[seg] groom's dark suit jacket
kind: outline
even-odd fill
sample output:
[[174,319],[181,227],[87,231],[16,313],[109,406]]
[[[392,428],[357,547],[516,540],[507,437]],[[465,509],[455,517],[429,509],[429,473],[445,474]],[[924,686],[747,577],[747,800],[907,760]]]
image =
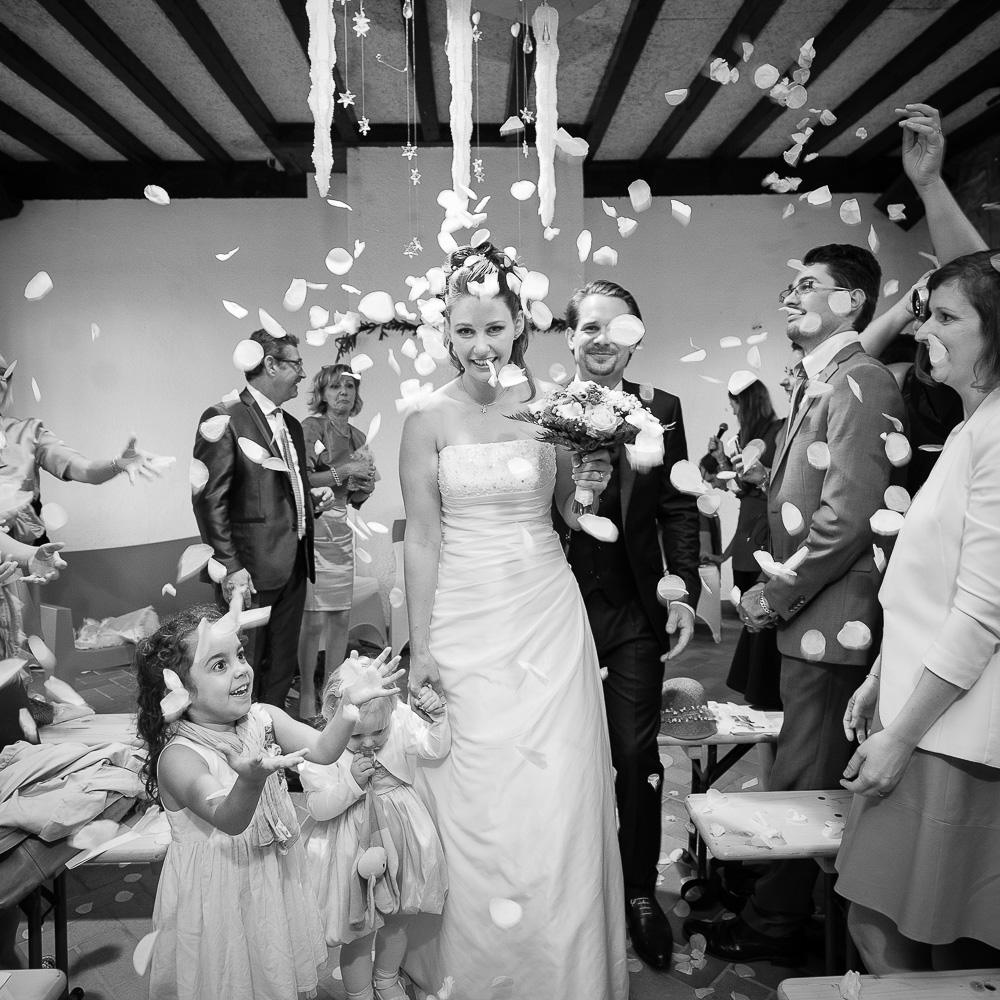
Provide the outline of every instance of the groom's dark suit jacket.
[[[220,440],[212,443],[197,433],[193,455],[208,467],[208,483],[192,500],[202,541],[212,546],[216,557],[230,573],[247,568],[257,591],[280,590],[288,581],[294,571],[299,548],[295,522],[295,501],[289,473],[268,469],[248,458],[237,442],[243,437],[263,447],[272,456],[284,460],[279,446],[272,438],[270,425],[248,389],[242,391],[238,399],[218,403],[202,413],[201,422],[223,413],[231,418]],[[305,510],[305,535],[303,542],[306,572],[310,580],[314,579],[313,546],[313,511],[306,474],[306,460],[303,432],[300,422],[285,411],[284,420],[295,449],[302,479]]]
[[[620,519],[620,535],[616,544],[601,543],[582,532],[572,532],[560,521],[562,534],[568,545],[568,557],[585,596],[595,582],[591,579],[595,547],[600,547],[599,558],[608,569],[603,575],[603,587],[612,603],[618,603],[619,594],[606,592],[619,589],[613,580],[623,581],[630,575],[642,605],[665,652],[669,647],[666,625],[669,610],[657,601],[655,586],[666,571],[684,579],[688,592],[682,600],[695,609],[701,592],[699,572],[699,515],[694,497],[680,493],[670,482],[669,473],[674,463],[687,458],[686,441],[679,398],[656,388],[652,399],[642,403],[667,429],[664,434],[664,464],[645,472],[636,472],[622,449],[616,461],[610,491],[617,488],[617,501],[614,505],[614,520]],[[638,385],[625,380],[621,389],[640,398]]]

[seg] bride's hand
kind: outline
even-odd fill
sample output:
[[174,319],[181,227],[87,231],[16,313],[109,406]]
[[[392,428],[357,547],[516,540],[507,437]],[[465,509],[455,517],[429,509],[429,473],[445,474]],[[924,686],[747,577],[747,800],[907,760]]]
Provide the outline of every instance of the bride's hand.
[[610,453],[607,449],[600,449],[582,456],[574,454],[572,477],[576,485],[592,492],[596,499],[607,487],[611,476],[612,468]]
[[411,703],[415,702],[425,684],[430,684],[435,690],[440,691],[440,678],[438,665],[430,653],[422,656],[411,655],[408,680],[408,690]]

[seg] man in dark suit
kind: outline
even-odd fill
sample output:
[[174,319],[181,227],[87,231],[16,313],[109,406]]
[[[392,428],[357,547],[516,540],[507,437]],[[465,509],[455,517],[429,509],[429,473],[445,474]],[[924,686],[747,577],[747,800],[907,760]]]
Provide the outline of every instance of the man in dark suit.
[[[228,573],[217,588],[217,598],[227,606],[234,593],[243,592],[244,607],[272,607],[269,623],[248,633],[247,657],[254,669],[253,697],[258,700],[282,707],[298,668],[297,649],[308,579],[313,579],[313,501],[307,481],[303,432],[299,421],[281,409],[281,404],[295,397],[304,374],[297,337],[275,338],[261,329],[250,336],[264,354],[258,364],[246,372],[247,386],[237,397],[209,407],[202,415],[192,454],[208,469],[208,482],[192,499],[201,536]],[[326,502],[328,489],[315,491],[320,507]]]
[[[701,589],[699,574],[699,517],[694,499],[677,491],[669,481],[669,468],[687,454],[680,400],[660,389],[645,392],[622,377],[636,345],[625,346],[608,339],[608,325],[615,316],[630,314],[642,319],[632,294],[611,281],[595,281],[576,291],[567,306],[568,342],[576,363],[576,377],[636,395],[664,426],[665,464],[646,472],[636,472],[621,448],[612,457],[613,472],[608,486],[600,499],[599,515],[610,519],[620,531],[616,543],[600,542],[583,532],[567,532],[569,560],[584,596],[602,667],[608,668],[604,690],[616,784],[628,924],[635,952],[657,969],[669,966],[672,942],[668,921],[654,896],[660,847],[662,769],[657,744],[665,660],[678,656],[693,635],[694,611]],[[687,588],[686,603],[675,601],[665,608],[657,599],[657,583],[667,571],[682,577]],[[677,640],[671,652],[669,636],[676,634]]]
[[[882,271],[869,249],[834,243],[809,251],[792,285],[781,293],[788,338],[803,349],[791,398],[791,412],[779,439],[767,489],[772,556],[782,563],[803,547],[809,551],[792,576],[765,578],[741,596],[740,615],[751,630],[775,626],[781,659],[780,690],[785,713],[770,781],[771,791],[837,788],[852,751],[842,726],[848,700],[862,682],[881,642],[881,610],[877,597],[882,575],[875,561],[870,517],[885,505],[884,490],[904,477],[890,465],[881,433],[894,430],[890,417],[905,421],[903,403],[893,375],[862,349],[859,334],[873,318]],[[813,890],[818,869],[811,860],[777,862],[758,882],[737,919],[711,923],[689,919],[686,932],[706,934],[708,952],[731,961],[773,960],[797,967],[804,960],[805,926],[813,912]],[[837,635],[848,621],[861,621],[872,631],[872,643],[863,649],[842,646]]]

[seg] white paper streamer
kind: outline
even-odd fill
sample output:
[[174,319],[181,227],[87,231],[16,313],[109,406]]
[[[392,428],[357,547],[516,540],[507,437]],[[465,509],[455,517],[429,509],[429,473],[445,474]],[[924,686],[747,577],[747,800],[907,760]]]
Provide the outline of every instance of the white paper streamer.
[[472,74],[473,26],[471,20],[471,0],[447,0],[447,18],[448,32],[446,50],[448,59],[451,90],[451,98],[449,111],[453,146],[452,171],[452,189],[461,196],[470,185],[472,114]]
[[556,141],[555,134],[558,127],[557,92],[557,75],[559,52],[557,43],[558,13],[555,8],[544,3],[535,9],[532,19],[532,25],[537,44],[535,71],[536,103],[536,145],[539,167],[538,193],[539,197],[539,213],[543,227],[551,226],[554,215],[556,188],[554,162]]
[[314,141],[312,158],[316,173],[315,178],[320,195],[325,198],[328,193],[333,162],[332,139],[331,133],[334,114],[334,96],[335,85],[333,72],[336,61],[335,35],[336,26],[332,0],[306,0],[306,8],[310,29],[308,47],[310,66],[310,90],[307,101],[314,120]]

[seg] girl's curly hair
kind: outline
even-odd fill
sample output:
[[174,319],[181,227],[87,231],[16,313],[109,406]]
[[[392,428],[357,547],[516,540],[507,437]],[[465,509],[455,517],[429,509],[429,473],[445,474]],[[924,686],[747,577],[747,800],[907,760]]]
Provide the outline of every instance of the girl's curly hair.
[[133,662],[137,683],[137,733],[146,744],[148,751],[147,758],[141,772],[149,798],[157,802],[159,798],[156,776],[159,757],[172,735],[171,724],[164,720],[160,704],[167,691],[163,676],[164,669],[173,669],[187,687],[194,651],[190,646],[189,640],[196,632],[203,617],[213,622],[222,617],[222,611],[215,605],[197,605],[183,611],[162,623],[155,633],[138,643]]

